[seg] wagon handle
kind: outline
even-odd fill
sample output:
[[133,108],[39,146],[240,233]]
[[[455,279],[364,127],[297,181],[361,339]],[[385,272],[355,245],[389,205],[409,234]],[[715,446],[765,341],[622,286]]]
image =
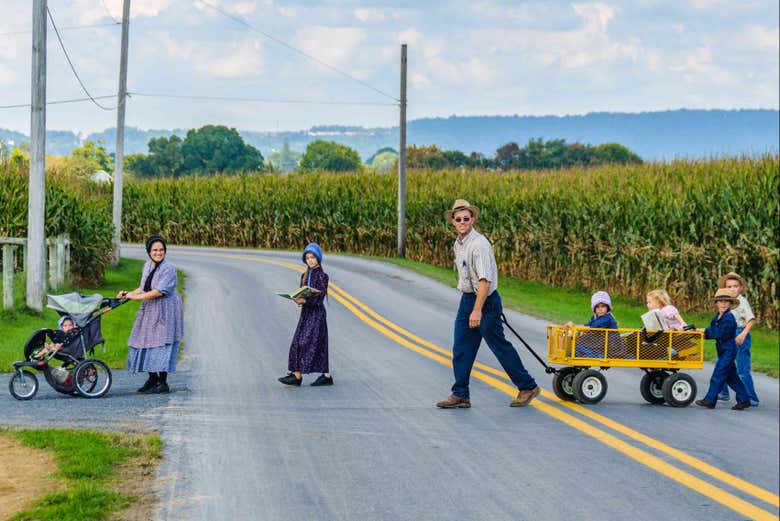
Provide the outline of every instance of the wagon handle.
[[545,369],[545,373],[550,374],[554,374],[558,372],[558,370],[554,368],[549,366],[531,347],[515,330],[508,322],[504,313],[502,313],[501,316],[502,321],[510,330],[521,342],[531,353],[539,362]]

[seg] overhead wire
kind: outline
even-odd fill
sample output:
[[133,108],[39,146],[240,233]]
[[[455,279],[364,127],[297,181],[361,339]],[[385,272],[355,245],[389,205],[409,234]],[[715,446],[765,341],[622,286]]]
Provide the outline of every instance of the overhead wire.
[[244,102],[290,104],[334,105],[386,106],[395,106],[395,103],[365,102],[357,102],[329,100],[284,99],[241,97],[218,96],[184,95],[157,93],[133,92],[128,92],[128,96],[180,99],[204,101],[229,101]]
[[79,76],[64,45],[51,12],[47,5],[47,10],[48,16],[51,22],[60,45],[73,73],[84,92],[95,105],[100,108],[107,111],[115,110],[117,107],[107,107],[99,103],[90,93]]
[[384,96],[391,99],[396,102],[401,102],[398,98],[381,90],[366,82],[302,50],[270,34],[255,27],[241,17],[232,14],[211,3],[206,0],[195,0],[196,3],[202,4],[216,11],[226,17],[265,37],[286,48],[316,62],[321,65]]
[[106,5],[104,0],[100,0],[100,2],[106,12],[111,19],[118,24],[122,23],[114,17]]
[[[59,28],[60,31],[80,29],[93,28],[113,26],[121,26],[121,22],[116,21],[114,22],[106,22],[94,24],[88,24],[67,26],[63,26]],[[0,36],[18,35],[25,34],[31,34],[33,30],[21,30],[15,31],[0,32]]]
[[[59,100],[47,101],[45,105],[53,105],[73,103],[92,101],[96,99],[108,99],[115,98],[118,96],[115,94],[113,95],[106,95],[83,98],[76,98]],[[28,108],[31,107],[31,103],[26,103],[22,104],[0,105],[0,109]]]

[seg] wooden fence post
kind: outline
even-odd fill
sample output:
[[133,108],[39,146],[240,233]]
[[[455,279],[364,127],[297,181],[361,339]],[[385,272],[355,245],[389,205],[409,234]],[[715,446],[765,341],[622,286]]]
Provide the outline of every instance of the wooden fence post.
[[47,267],[48,271],[48,275],[49,285],[52,289],[57,287],[57,283],[56,276],[57,278],[56,261],[56,247],[54,238],[51,237],[46,239],[45,244],[48,251],[48,265]]
[[14,302],[13,294],[14,286],[14,252],[16,246],[9,244],[3,244],[3,309],[12,309]]
[[64,280],[69,281],[71,280],[71,257],[70,259],[71,251],[71,245],[69,235],[65,233],[63,242],[64,244]]

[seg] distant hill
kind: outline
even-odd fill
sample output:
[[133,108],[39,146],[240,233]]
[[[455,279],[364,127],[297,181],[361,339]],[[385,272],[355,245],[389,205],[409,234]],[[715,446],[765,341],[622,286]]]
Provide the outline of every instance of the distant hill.
[[[406,141],[411,145],[435,145],[447,149],[456,149],[466,152],[477,151],[492,156],[498,147],[512,141],[523,145],[531,138],[540,137],[546,139],[562,138],[569,142],[591,143],[619,142],[648,160],[760,153],[768,151],[777,152],[780,145],[780,112],[776,110],[692,110],[683,109],[659,112],[627,113],[591,113],[581,116],[455,116],[445,118],[426,118],[409,121]],[[369,128],[331,125],[313,127],[308,130],[281,132],[240,131],[245,140],[259,149],[266,158],[272,150],[279,150],[286,139],[294,150],[303,151],[308,143],[317,139],[333,140],[354,148],[366,159],[383,147],[397,147],[398,127]],[[145,130],[129,127],[126,131],[125,153],[146,152],[149,139],[173,134],[184,135],[186,130]],[[48,132],[47,152],[54,155],[66,154],[81,141],[72,131]],[[103,139],[110,151],[114,148],[115,129],[107,129],[103,132],[87,135],[84,140]],[[21,134],[0,129],[0,139],[28,139]]]

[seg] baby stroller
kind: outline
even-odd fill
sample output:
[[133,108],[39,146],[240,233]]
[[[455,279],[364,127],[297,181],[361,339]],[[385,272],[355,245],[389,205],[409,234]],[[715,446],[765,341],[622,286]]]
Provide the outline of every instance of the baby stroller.
[[[92,398],[102,397],[109,391],[112,381],[111,371],[104,362],[95,358],[88,358],[94,355],[95,348],[100,345],[105,349],[105,341],[101,333],[101,317],[127,301],[126,299],[104,298],[98,294],[86,296],[76,292],[62,295],[48,295],[48,307],[54,309],[62,316],[71,316],[77,329],[67,334],[60,330],[40,329],[34,332],[24,346],[25,361],[12,363],[15,371],[9,382],[9,389],[12,396],[19,400],[31,400],[38,392],[38,378],[28,368],[42,372],[49,385],[60,393]],[[48,342],[62,344],[62,348],[47,354],[41,360],[34,356]],[[51,363],[56,359],[62,362],[62,367],[52,367]]]

